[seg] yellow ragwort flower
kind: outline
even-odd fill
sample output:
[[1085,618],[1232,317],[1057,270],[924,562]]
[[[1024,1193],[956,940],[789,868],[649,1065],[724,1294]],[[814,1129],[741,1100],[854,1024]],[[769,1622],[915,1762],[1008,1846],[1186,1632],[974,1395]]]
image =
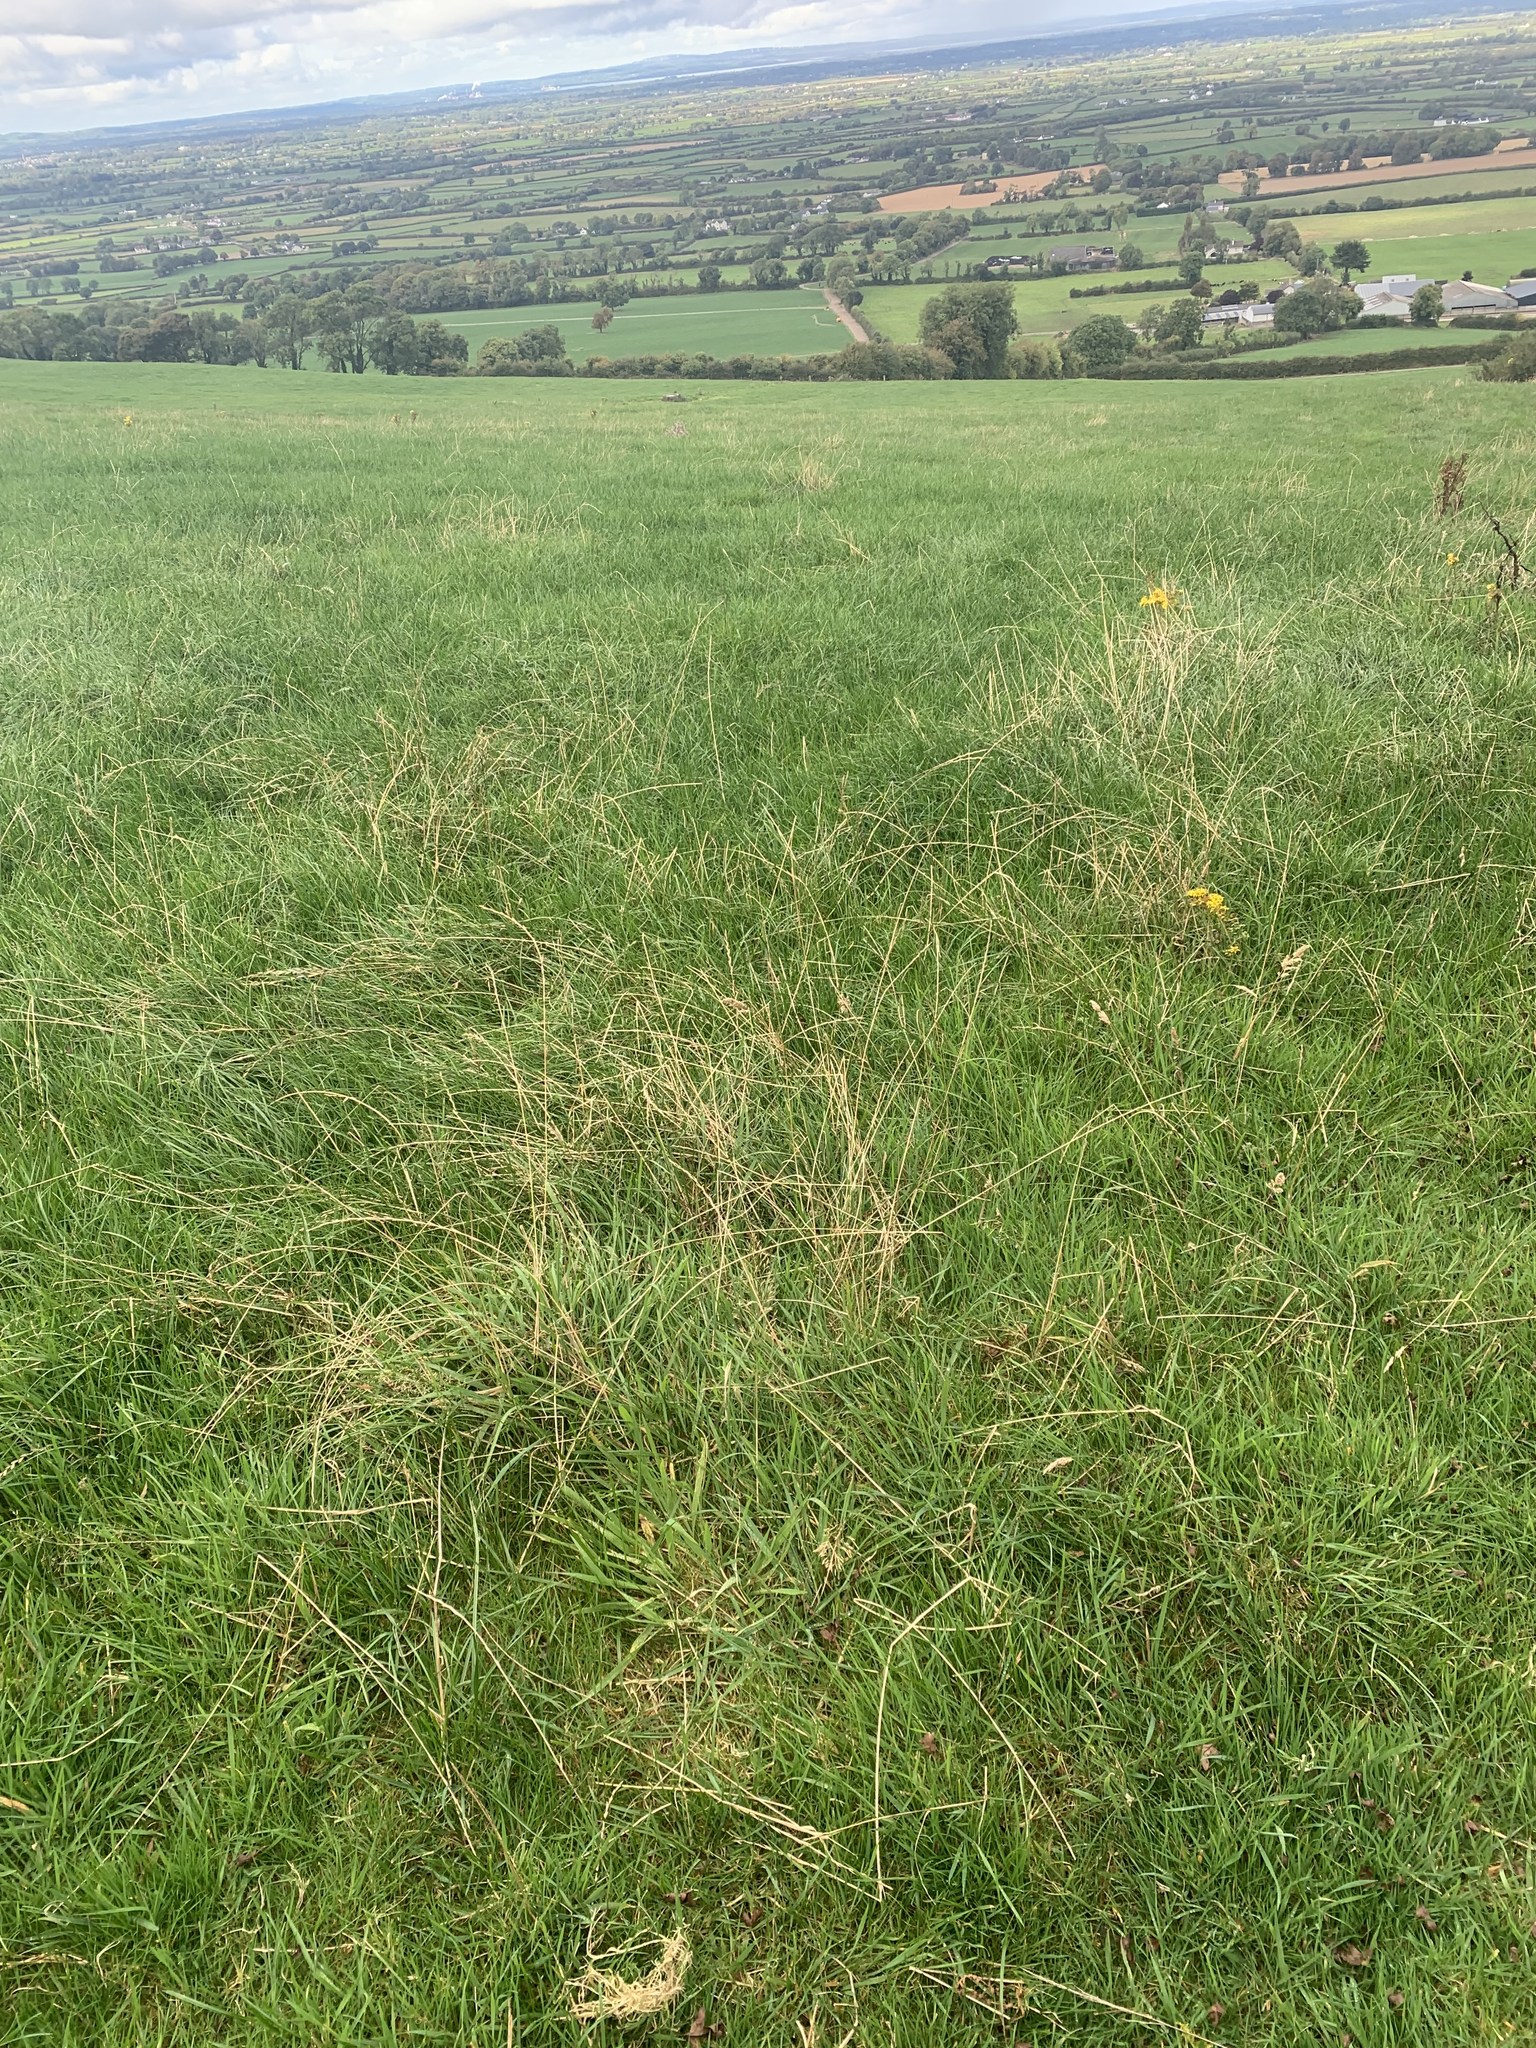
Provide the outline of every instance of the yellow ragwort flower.
[[1446,553],[1446,564],[1453,567],[1459,562],[1459,556],[1455,551]]
[[122,415],[122,424],[130,427],[133,423],[133,416],[131,411]]
[[1168,590],[1162,586],[1155,586],[1139,600],[1141,608],[1157,608],[1165,610],[1171,608],[1173,600]]
[[1207,911],[1218,920],[1229,919],[1231,912],[1222,893],[1203,886],[1197,886],[1186,890],[1186,899]]

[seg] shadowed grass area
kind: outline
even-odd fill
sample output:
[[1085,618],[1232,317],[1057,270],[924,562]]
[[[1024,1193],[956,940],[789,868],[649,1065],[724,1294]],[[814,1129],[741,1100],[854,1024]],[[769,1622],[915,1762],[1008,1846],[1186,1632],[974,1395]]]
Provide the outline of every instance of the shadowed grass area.
[[[1498,556],[1485,515],[1528,529],[1535,442],[1525,394],[1436,370],[1292,387],[709,387],[684,407],[648,388],[416,384],[0,364],[4,1158],[1,1204],[5,2037],[19,2042],[559,2042],[635,2035],[569,2017],[590,1968],[642,1980],[679,1930],[641,2039],[721,2024],[730,2043],[1488,2041],[1532,2029],[1531,1326],[1536,760],[1524,590],[1489,601]],[[1471,457],[1466,510],[1433,518],[1434,475],[1448,452]]]

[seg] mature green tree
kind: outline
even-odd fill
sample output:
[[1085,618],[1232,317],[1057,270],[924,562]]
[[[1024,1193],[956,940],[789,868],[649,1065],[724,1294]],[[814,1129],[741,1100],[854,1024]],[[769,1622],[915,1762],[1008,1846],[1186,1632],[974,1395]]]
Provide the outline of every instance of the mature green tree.
[[330,292],[312,302],[313,338],[328,371],[338,374],[350,373],[352,362],[351,335],[342,292]]
[[857,272],[853,259],[845,255],[835,257],[828,263],[824,280],[827,287],[837,296],[846,300],[847,293],[856,288]]
[[1117,315],[1098,314],[1083,322],[1069,335],[1064,352],[1067,364],[1076,373],[1111,367],[1126,360],[1135,349],[1135,335],[1125,321]]
[[1203,334],[1203,311],[1198,301],[1193,296],[1174,300],[1164,312],[1156,334],[1156,339],[1161,346],[1183,350],[1199,347]]
[[780,257],[769,256],[756,260],[750,267],[750,274],[753,285],[761,289],[774,289],[782,287],[788,280],[787,266]]
[[702,292],[714,292],[720,288],[722,280],[722,270],[719,262],[709,261],[701,265],[698,272],[698,289]]
[[429,319],[417,323],[417,374],[442,376],[463,374],[468,364],[468,343],[463,335],[448,328],[439,320]]
[[605,304],[599,304],[594,312],[591,324],[594,331],[602,333],[613,323],[614,313],[612,307]]
[[1187,290],[1194,286],[1203,276],[1204,262],[1203,251],[1191,248],[1181,257],[1178,266],[1178,281]]
[[566,346],[559,328],[551,322],[526,329],[515,337],[494,337],[481,346],[475,370],[480,375],[518,375],[558,373],[566,362]]
[[1415,292],[1410,302],[1410,319],[1413,324],[1421,326],[1436,326],[1443,312],[1443,295],[1438,283],[1425,283]]
[[1278,331],[1304,338],[1338,330],[1359,315],[1360,301],[1354,292],[1343,288],[1327,276],[1320,274],[1306,284],[1280,298],[1275,309],[1275,326]]
[[1332,252],[1332,262],[1335,269],[1339,271],[1345,284],[1349,283],[1351,273],[1365,270],[1369,264],[1369,250],[1362,240],[1351,237],[1342,239],[1336,244]]
[[956,378],[1007,378],[1009,344],[1019,329],[1012,285],[1000,282],[951,285],[925,303],[920,316],[920,339],[923,346],[937,349],[951,360]]
[[1123,271],[1132,271],[1145,267],[1146,257],[1142,246],[1134,241],[1128,240],[1120,248],[1117,260],[1119,269]]
[[391,310],[370,324],[367,336],[367,359],[386,375],[408,374],[417,371],[421,361],[420,343],[415,321],[406,313]]
[[188,362],[194,353],[195,339],[190,318],[182,311],[162,311],[146,325],[127,328],[120,331],[117,350],[119,359],[167,362]]
[[301,370],[309,338],[314,331],[313,302],[291,292],[285,292],[275,299],[262,316],[269,354],[286,368]]
[[1264,230],[1261,248],[1263,256],[1284,260],[1295,266],[1301,254],[1302,243],[1300,233],[1293,220],[1276,220],[1267,224]]
[[1039,337],[1024,337],[1013,342],[1008,349],[1008,368],[1011,377],[1023,380],[1040,380],[1061,378],[1063,367],[1061,350],[1055,342]]

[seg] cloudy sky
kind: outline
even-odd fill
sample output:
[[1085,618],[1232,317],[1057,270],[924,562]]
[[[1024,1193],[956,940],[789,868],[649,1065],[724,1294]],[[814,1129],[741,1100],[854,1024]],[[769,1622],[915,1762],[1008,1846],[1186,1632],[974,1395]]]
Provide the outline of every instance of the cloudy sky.
[[932,0],[312,0],[297,6],[290,0],[0,0],[0,131],[61,130],[291,104],[480,79],[509,78],[672,53],[944,33],[1018,33],[1107,10],[1107,0],[1026,0],[1022,9],[1003,0],[963,0],[941,7]]

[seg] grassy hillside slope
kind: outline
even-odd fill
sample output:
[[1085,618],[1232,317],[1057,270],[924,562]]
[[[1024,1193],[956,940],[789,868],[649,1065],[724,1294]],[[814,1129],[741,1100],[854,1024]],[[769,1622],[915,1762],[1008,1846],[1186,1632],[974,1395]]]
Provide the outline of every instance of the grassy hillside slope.
[[[1536,756],[1526,594],[1491,609],[1492,513],[1526,526],[1536,443],[1527,395],[1436,370],[1297,387],[711,387],[683,406],[646,387],[417,383],[0,364],[4,1082],[0,1360],[5,2038],[32,2043],[562,2043],[582,2038],[565,1988],[591,1965],[640,1978],[681,1929],[685,1981],[640,2037],[767,2043],[1484,2042],[1532,2033],[1531,1336]],[[1453,450],[1471,458],[1467,510],[1436,520],[1433,478]]]

